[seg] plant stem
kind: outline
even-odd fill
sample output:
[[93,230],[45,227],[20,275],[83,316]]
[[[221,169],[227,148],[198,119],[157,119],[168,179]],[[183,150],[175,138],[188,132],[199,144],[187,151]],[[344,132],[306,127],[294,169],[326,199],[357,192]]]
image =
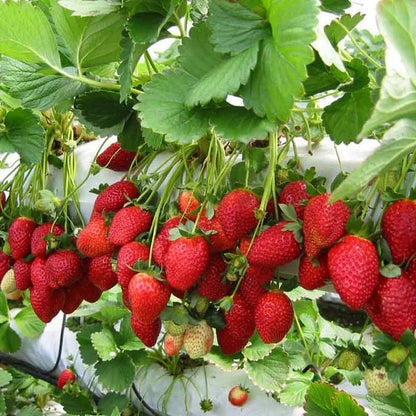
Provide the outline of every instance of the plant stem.
[[155,63],[147,50],[146,49],[145,55],[145,59],[148,61],[152,68],[155,73],[159,73],[159,71]]
[[294,318],[296,326],[300,336],[301,336],[302,342],[304,345],[304,347],[310,363],[311,365],[313,362],[313,360],[306,341],[304,334],[297,316],[296,312],[294,310]]

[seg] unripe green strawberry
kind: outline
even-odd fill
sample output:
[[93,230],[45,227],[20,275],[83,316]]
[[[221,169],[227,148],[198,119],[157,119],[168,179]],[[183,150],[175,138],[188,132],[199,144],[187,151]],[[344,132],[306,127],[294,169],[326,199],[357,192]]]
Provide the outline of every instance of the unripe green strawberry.
[[328,270],[334,286],[344,303],[352,309],[358,309],[363,308],[372,295],[379,281],[379,264],[377,251],[375,246],[371,241],[352,235],[347,235],[337,244],[332,247],[328,253]]
[[183,342],[183,346],[186,352],[187,352],[191,359],[195,359],[200,358],[206,355],[211,350],[213,342],[213,331],[211,327],[203,320],[197,325],[189,325],[184,334]]
[[189,238],[185,237],[181,237],[171,242],[165,257],[165,264],[166,276],[169,283],[173,288],[185,291],[194,285],[202,276],[208,264],[209,258],[209,249],[208,244],[202,236],[194,236]]
[[171,335],[174,336],[183,335],[186,330],[188,326],[188,323],[178,324],[177,324],[173,321],[164,321],[163,324],[166,332]]
[[353,371],[354,370],[359,366],[361,362],[361,358],[360,357],[356,352],[349,350],[344,350],[340,355],[338,361],[338,366],[340,369],[344,369],[349,371]]
[[405,347],[402,345],[395,345],[394,347],[387,352],[387,360],[396,365],[400,365],[401,364],[405,361],[409,354],[409,350]]
[[390,395],[394,390],[396,386],[391,380],[389,380],[386,372],[384,368],[368,370],[365,370],[364,375],[364,379],[368,394],[375,397],[386,397]]
[[382,234],[389,246],[394,263],[399,265],[410,259],[416,253],[416,201],[405,199],[392,203],[385,211],[383,215],[381,224]]
[[403,392],[404,393],[408,396],[414,396],[416,393],[416,365],[413,363],[411,363],[408,374],[408,377],[405,383],[400,384],[400,387]]
[[345,233],[346,229],[346,225],[350,215],[347,205],[341,201],[337,201],[328,205],[330,194],[321,194],[311,198],[305,208],[304,215],[303,231],[304,235],[304,245],[307,257],[316,258],[320,253],[322,249],[329,247],[339,240]]
[[3,293],[7,299],[11,300],[15,300],[20,299],[21,295],[22,297],[22,292],[17,288],[15,279],[14,270],[10,269],[4,276],[0,286]]
[[282,221],[263,231],[260,235],[256,237],[250,250],[247,256],[248,261],[251,264],[273,268],[281,266],[294,260],[300,255],[301,251],[300,245],[296,240],[293,232],[284,228],[290,223],[286,221]]
[[184,334],[174,335],[167,333],[165,336],[163,346],[165,352],[168,356],[172,356],[178,354],[183,346]]
[[145,324],[138,320],[132,313],[131,318],[131,325],[132,329],[135,334],[146,346],[151,347],[155,345],[161,330],[161,320],[158,318],[149,324]]
[[217,213],[218,219],[227,237],[231,240],[235,241],[243,237],[254,229],[258,221],[256,217],[256,209],[260,207],[260,202],[256,196],[250,191],[242,189],[238,189],[230,192],[222,198],[218,206]]

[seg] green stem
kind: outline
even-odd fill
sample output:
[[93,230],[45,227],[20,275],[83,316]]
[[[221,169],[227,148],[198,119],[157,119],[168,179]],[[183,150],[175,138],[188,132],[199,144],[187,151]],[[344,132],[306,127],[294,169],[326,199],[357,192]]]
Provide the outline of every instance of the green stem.
[[312,154],[312,137],[310,128],[309,123],[305,115],[305,113],[301,113],[301,115],[306,127],[307,138],[308,146],[308,152],[311,156]]
[[298,318],[296,312],[294,312],[294,318],[296,326],[300,336],[301,336],[302,342],[304,346],[306,354],[307,354],[310,364],[314,363],[307,343],[302,329]]
[[182,38],[185,38],[186,36],[186,34],[182,24],[175,10],[174,15],[174,17],[178,28],[180,32]]
[[149,63],[155,73],[159,73],[159,71],[155,63],[151,57],[148,51],[146,50],[145,54],[145,58]]
[[345,175],[345,171],[343,167],[342,161],[339,154],[336,144],[334,144],[334,148],[337,158],[341,173],[344,175]]

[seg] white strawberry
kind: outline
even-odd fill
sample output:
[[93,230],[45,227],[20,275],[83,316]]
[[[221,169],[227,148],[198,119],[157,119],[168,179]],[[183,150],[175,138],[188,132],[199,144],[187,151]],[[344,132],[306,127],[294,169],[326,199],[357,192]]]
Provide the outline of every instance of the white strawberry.
[[386,372],[384,368],[374,369],[373,370],[367,369],[364,373],[364,379],[368,394],[372,396],[379,397],[386,397],[390,395],[394,390],[396,386],[391,380],[389,380]]
[[211,327],[203,320],[197,325],[189,325],[184,335],[184,341],[183,345],[185,350],[192,359],[200,358],[207,354],[211,349],[213,342],[213,331]]

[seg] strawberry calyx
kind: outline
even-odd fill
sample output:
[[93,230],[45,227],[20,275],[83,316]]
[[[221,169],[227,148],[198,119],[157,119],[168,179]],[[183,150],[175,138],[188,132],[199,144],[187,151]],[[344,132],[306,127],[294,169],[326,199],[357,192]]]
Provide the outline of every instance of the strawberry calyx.
[[385,277],[388,278],[397,278],[401,276],[402,275],[402,271],[400,267],[398,265],[392,264],[388,264],[380,268],[380,274]]
[[169,305],[164,308],[160,315],[160,319],[163,321],[173,321],[177,325],[187,324],[198,325],[199,321],[191,316],[187,308],[182,304],[176,304],[172,305]]
[[180,238],[184,237],[190,239],[194,237],[201,236],[210,244],[209,236],[218,232],[215,230],[203,231],[196,227],[196,223],[190,220],[186,220],[185,224],[180,223],[177,227],[171,228],[169,231],[169,241],[174,241]]
[[211,411],[213,409],[213,405],[212,400],[208,399],[204,399],[200,401],[200,407],[201,409],[204,413],[207,412]]
[[219,308],[227,312],[230,311],[234,303],[234,301],[233,296],[225,296],[225,297],[219,300],[216,304]]

